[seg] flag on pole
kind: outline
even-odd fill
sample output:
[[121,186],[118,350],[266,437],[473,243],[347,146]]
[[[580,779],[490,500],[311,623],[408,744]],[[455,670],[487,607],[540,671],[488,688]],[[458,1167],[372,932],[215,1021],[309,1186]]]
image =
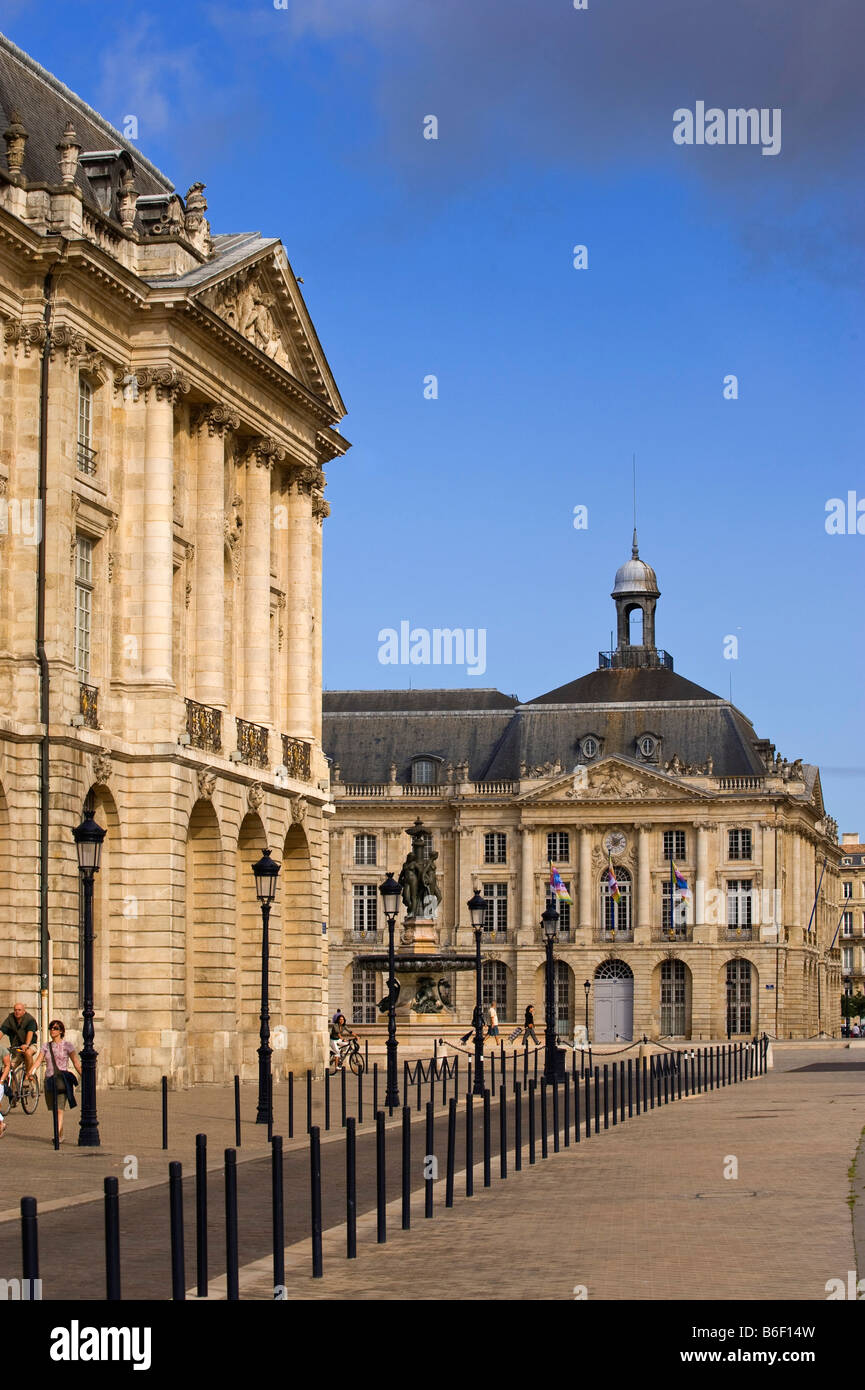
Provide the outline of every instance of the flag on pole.
[[619,903],[621,897],[621,893],[613,868],[611,856],[611,852],[608,850],[608,879],[611,896],[614,902]]
[[671,860],[676,890],[680,891],[682,901],[689,901],[692,895],[687,881],[684,877],[678,870]]
[[559,900],[570,904],[572,900],[562,879],[555,865],[550,862],[550,885],[551,893]]

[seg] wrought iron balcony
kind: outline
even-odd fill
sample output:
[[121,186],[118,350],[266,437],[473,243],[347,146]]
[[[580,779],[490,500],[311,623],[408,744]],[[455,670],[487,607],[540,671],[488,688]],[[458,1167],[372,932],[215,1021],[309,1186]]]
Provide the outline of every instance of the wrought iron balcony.
[[259,726],[238,717],[236,721],[237,735],[237,749],[247,764],[267,769],[269,765],[269,733],[266,727]]
[[624,942],[634,942],[634,933],[632,927],[617,927],[616,929],[604,928],[594,928],[593,936],[594,942],[616,944]]
[[81,682],[79,688],[79,710],[85,726],[94,729],[99,729],[98,708],[98,688]]
[[490,929],[484,928],[481,935],[481,946],[499,946],[507,944],[513,940],[513,933],[506,928],[498,929],[494,931]]
[[749,925],[744,925],[739,927],[729,926],[726,929],[726,939],[730,941],[735,941],[740,940],[745,941],[749,941],[753,939],[753,927]]
[[383,944],[385,933],[380,930],[370,930],[366,931],[353,929],[350,934],[349,940],[353,944],[364,944],[370,946],[380,945]]
[[187,698],[185,702],[187,710],[186,730],[190,741],[190,746],[215,753],[222,752],[221,723],[222,715],[220,710],[204,705]]
[[674,924],[671,928],[668,922],[653,928],[652,938],[656,941],[668,941],[673,943],[693,940],[693,932],[691,924]]
[[90,447],[86,442],[79,440],[77,446],[77,466],[79,471],[89,475],[94,475],[97,470],[97,451]]
[[282,734],[282,758],[289,777],[305,782],[309,782],[311,778],[310,755],[310,745],[304,741]]

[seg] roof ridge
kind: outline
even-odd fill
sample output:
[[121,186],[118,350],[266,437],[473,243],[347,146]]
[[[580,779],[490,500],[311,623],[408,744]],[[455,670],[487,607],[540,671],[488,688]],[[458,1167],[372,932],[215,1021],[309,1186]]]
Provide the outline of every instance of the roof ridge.
[[77,106],[90,121],[119,142],[120,147],[129,153],[144,168],[166,186],[166,191],[175,192],[175,184],[141,152],[139,148],[125,137],[81,97],[0,31],[0,46],[8,51],[10,55],[59,95]]

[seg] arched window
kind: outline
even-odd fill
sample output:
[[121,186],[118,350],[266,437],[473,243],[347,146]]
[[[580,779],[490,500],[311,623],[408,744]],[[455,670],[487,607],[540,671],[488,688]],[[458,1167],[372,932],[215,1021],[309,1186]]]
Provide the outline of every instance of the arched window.
[[616,959],[602,961],[596,970],[594,978],[598,980],[615,979],[633,979],[633,972],[626,962]]
[[603,872],[601,883],[601,916],[604,932],[617,938],[631,935],[633,930],[632,921],[632,889],[631,876],[628,870],[622,866],[614,865],[614,872],[620,896],[618,903],[614,900],[612,887],[607,868]]
[[503,962],[495,960],[485,960],[482,966],[481,979],[483,1008],[487,1008],[495,1003],[500,1021],[511,1018],[508,995],[508,970]]
[[412,780],[413,784],[431,785],[437,783],[437,763],[432,758],[415,758],[412,762]]
[[751,963],[744,959],[736,959],[728,962],[726,969],[726,1010],[728,1035],[750,1034],[752,1030],[751,1015]]

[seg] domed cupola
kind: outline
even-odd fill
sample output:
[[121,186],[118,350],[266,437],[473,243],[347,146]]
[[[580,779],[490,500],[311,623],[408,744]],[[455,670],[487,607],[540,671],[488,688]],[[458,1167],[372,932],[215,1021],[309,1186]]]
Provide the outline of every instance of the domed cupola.
[[617,608],[617,649],[610,654],[610,664],[613,668],[666,666],[672,669],[672,661],[666,652],[656,650],[655,631],[655,607],[660,594],[656,574],[653,568],[639,557],[636,526],[633,535],[632,557],[617,569],[612,595]]

